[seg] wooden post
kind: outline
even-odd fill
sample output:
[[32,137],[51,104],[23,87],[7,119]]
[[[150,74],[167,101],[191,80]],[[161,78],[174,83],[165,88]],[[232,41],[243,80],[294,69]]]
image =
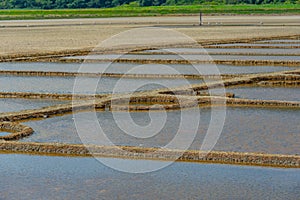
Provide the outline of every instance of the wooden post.
[[200,22],[199,26],[203,25],[202,24],[202,12],[200,10]]

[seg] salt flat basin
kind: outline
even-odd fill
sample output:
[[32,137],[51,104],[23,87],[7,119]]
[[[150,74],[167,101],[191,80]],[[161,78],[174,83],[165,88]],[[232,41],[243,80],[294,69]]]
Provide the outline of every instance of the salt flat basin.
[[191,84],[201,83],[201,80],[171,79],[144,79],[108,78],[104,77],[100,78],[68,77],[36,77],[30,76],[26,77],[12,76],[0,76],[0,92],[24,92],[47,93],[77,93],[81,94],[108,93],[112,93],[113,91],[117,93],[122,92],[143,91],[157,89],[167,87],[173,87]]
[[148,50],[144,51],[147,53],[156,52],[154,53],[164,52],[179,53],[177,54],[184,53],[192,53],[190,54],[197,53],[208,53],[206,54],[215,53],[213,54],[222,53],[239,53],[264,54],[287,54],[285,55],[292,54],[300,54],[300,49],[276,49],[256,48],[169,48],[167,49]]
[[300,47],[300,44],[296,43],[295,44],[283,43],[265,43],[267,44],[259,43],[229,43],[231,44],[226,44],[210,45],[213,46],[262,46],[279,47]]
[[126,59],[147,60],[191,60],[191,61],[195,60],[199,61],[216,60],[276,60],[291,61],[295,60],[296,61],[300,60],[300,56],[273,56],[251,55],[244,56],[240,55],[195,55],[191,54],[183,55],[176,55],[172,54],[168,55],[153,55],[127,54],[123,55],[119,54],[102,54],[100,55],[79,56],[75,56],[65,57],[65,59],[74,59],[95,60],[103,60]]
[[0,71],[32,71],[55,72],[73,72],[96,73],[116,73],[121,74],[125,73],[130,74],[183,74],[223,74],[235,74],[258,73],[268,72],[285,71],[297,69],[295,67],[273,66],[248,66],[226,65],[200,64],[186,65],[188,64],[170,64],[166,65],[158,64],[146,64],[142,65],[138,64],[120,63],[111,63],[107,62],[101,63],[85,63],[81,64],[73,63],[46,63],[40,62],[26,63],[0,63]]
[[[76,72],[79,70],[80,66],[80,64],[74,63],[62,63],[44,62],[4,62],[0,63],[0,71],[40,71],[47,72],[51,71],[58,72]],[[99,63],[98,67],[100,65]]]
[[24,99],[6,98],[0,98],[0,113],[11,112],[15,112],[23,110],[34,109],[40,108],[42,107],[54,105],[67,103],[71,101],[64,101],[52,100],[28,99]]
[[[287,154],[295,154],[299,153],[299,147],[300,139],[298,135],[300,129],[299,122],[300,109],[268,109],[266,108],[228,107],[225,123],[219,139],[213,149],[221,151],[256,152]],[[134,133],[126,129],[120,128],[111,112],[98,112],[96,120],[91,113],[79,113],[74,116],[69,115],[51,118],[40,121],[31,121],[24,123],[33,128],[36,132],[31,136],[21,141],[48,142],[73,143],[82,143],[81,138],[86,144],[112,145],[104,141],[104,137],[98,129],[99,124],[105,134],[113,144],[118,145],[153,147],[162,147],[168,144],[176,135],[180,123],[181,115],[181,111],[168,111],[165,125],[155,133],[150,132],[154,136],[144,138],[144,132],[139,132],[137,137],[128,134]],[[207,108],[200,110],[201,120],[199,127],[195,130],[191,128],[195,123],[194,119],[197,111],[193,109],[183,111],[191,118],[184,123],[188,128],[181,129],[180,134],[184,135],[184,141],[191,139],[192,143],[189,149],[200,149],[203,139],[207,132],[208,127],[211,121],[211,110]],[[147,126],[150,122],[149,114],[146,112],[131,112],[130,115],[136,124],[140,126]],[[152,112],[153,116],[159,121],[164,121],[164,112]],[[121,122],[131,124],[127,117],[126,119],[125,113],[119,113],[118,118]],[[77,132],[74,123],[74,117],[79,128],[85,127],[83,131]],[[222,108],[215,108],[216,115],[223,113]],[[194,137],[193,133],[197,134]]]
[[236,97],[241,98],[254,99],[269,100],[273,100],[294,101],[300,101],[300,87],[267,87],[263,86],[265,87],[242,87],[226,88],[226,91],[234,93]]
[[[202,164],[177,162],[161,170],[149,173],[137,174],[132,174],[116,171],[105,166],[93,158],[57,157],[36,156],[12,154],[0,154],[0,171],[1,175],[0,188],[1,186],[0,194],[2,199],[18,199],[21,195],[23,200],[40,199],[38,198],[50,199],[117,199],[180,199],[242,199],[246,197],[249,199],[297,199],[299,196],[298,189],[300,182],[300,169],[280,169],[256,167],[213,164]],[[135,168],[141,165],[150,165],[155,164],[159,161],[127,160],[128,165],[131,165]],[[121,161],[118,159],[102,158],[106,161],[116,162]]]

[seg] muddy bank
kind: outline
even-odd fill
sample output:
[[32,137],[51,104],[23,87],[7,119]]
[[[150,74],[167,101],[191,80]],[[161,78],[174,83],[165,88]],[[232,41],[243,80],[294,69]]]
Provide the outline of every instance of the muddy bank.
[[0,151],[7,153],[29,153],[46,154],[70,156],[90,156],[92,155],[98,157],[115,157],[137,159],[164,160],[171,161],[175,160],[180,161],[203,162],[215,163],[234,164],[280,167],[285,167],[300,168],[300,156],[294,155],[282,155],[272,154],[250,153],[224,152],[212,152],[194,151],[190,150],[186,151],[166,149],[133,147],[123,146],[91,146],[51,143],[30,143],[8,142],[0,142]]
[[[135,111],[158,110],[166,109],[167,110],[174,110],[199,106],[224,106],[228,105],[235,106],[241,106],[241,105],[250,107],[252,106],[275,107],[296,108],[300,108],[300,102],[279,101],[265,100],[258,100],[240,99],[214,96],[208,97],[202,96],[191,96],[159,95],[153,96],[147,95],[149,96],[136,96],[132,97],[118,96],[111,98],[109,97],[97,100],[86,100],[83,102],[78,102],[71,104],[56,105],[34,110],[27,110],[19,112],[0,114],[0,121],[8,121],[12,122],[40,118],[47,118],[49,117],[68,113],[84,111],[93,111],[96,109],[100,109],[120,111]],[[150,105],[140,105],[145,103]],[[159,104],[161,105],[153,105],[153,103]],[[135,104],[137,105],[130,105]]]
[[231,74],[219,75],[213,75],[181,74],[134,74],[112,73],[93,73],[71,72],[55,72],[33,71],[0,71],[0,75],[21,76],[46,76],[67,77],[101,77],[122,78],[151,78],[156,79],[160,78],[177,79],[179,78],[184,79],[215,79],[228,78],[232,78],[241,76],[243,76],[239,74],[229,75]]
[[103,95],[97,94],[93,95],[77,94],[60,94],[50,93],[37,93],[19,92],[0,92],[0,98],[15,98],[34,99],[45,99],[64,100],[73,100],[92,99],[98,99],[103,98],[109,96],[107,95]]
[[[192,64],[217,64],[238,65],[245,65],[270,66],[268,65],[275,66],[292,66],[290,67],[298,66],[300,65],[300,61],[296,60],[216,60],[218,59],[210,60],[181,60],[163,59],[165,60],[159,59],[149,59],[151,60],[133,59],[92,59],[88,60],[84,59],[77,59],[60,58],[56,59],[51,59],[46,61],[52,62],[73,63],[84,63],[82,62],[89,63],[109,62],[120,63],[128,63],[149,64],[187,64],[185,65]],[[29,60],[32,61],[40,61],[38,60]]]
[[4,130],[10,133],[4,136],[0,136],[0,140],[16,140],[20,139],[24,137],[30,136],[34,132],[33,129],[27,126],[21,124],[9,122],[1,122],[0,125],[0,130]]

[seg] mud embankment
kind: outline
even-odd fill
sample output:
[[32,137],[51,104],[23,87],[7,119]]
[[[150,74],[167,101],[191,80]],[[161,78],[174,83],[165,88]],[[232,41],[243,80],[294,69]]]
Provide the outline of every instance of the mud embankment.
[[7,153],[29,153],[54,155],[75,156],[90,156],[92,155],[98,157],[114,157],[136,159],[162,160],[171,161],[209,162],[210,163],[238,164],[263,166],[282,167],[300,168],[300,156],[294,155],[281,155],[273,154],[251,153],[225,152],[207,152],[187,150],[188,151],[165,149],[136,147],[120,146],[91,146],[67,144],[49,143],[34,143],[12,142],[0,142],[0,151]]
[[0,122],[0,130],[4,130],[4,131],[8,132],[8,134],[3,136],[0,136],[0,140],[16,140],[20,139],[24,137],[30,136],[34,132],[33,129],[27,126],[21,124],[9,122]]
[[237,77],[244,75],[245,74],[240,74],[218,75],[209,75],[187,74],[135,74],[113,73],[97,73],[89,72],[91,73],[73,72],[55,72],[33,71],[0,71],[0,75],[19,76],[42,76],[49,77],[47,76],[66,77],[100,77],[121,78],[151,78],[156,79],[160,78],[171,79],[178,79],[176,78],[185,79],[219,79],[223,78],[225,79]]

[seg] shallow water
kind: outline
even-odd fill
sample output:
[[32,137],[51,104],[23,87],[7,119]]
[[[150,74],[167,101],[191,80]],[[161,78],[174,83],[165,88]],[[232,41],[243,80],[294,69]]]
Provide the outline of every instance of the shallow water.
[[[166,121],[161,128],[159,124],[164,121],[164,112],[152,112],[152,116],[156,119],[155,125],[148,134],[147,131],[137,131],[130,128],[131,124],[125,113],[119,113],[119,115],[114,115],[110,112],[98,112],[96,120],[91,113],[80,113],[75,115],[78,131],[76,131],[73,115],[69,115],[37,121],[26,122],[25,124],[31,127],[35,130],[35,134],[22,140],[24,141],[49,142],[74,143],[82,143],[82,141],[89,144],[110,145],[104,136],[98,128],[99,123],[104,133],[114,145],[144,146],[149,147],[162,147],[166,145],[176,136],[182,136],[181,141],[177,143],[177,148],[180,148],[187,143],[191,144],[190,149],[200,149],[205,135],[211,122],[211,109],[200,109],[201,121],[198,128],[194,129],[193,126],[198,124],[195,120],[197,111],[192,109],[183,111],[184,116],[188,116],[183,124],[183,128],[179,131],[180,121],[182,115],[180,111],[168,111]],[[293,154],[299,153],[299,148],[300,138],[298,134],[300,129],[299,122],[299,118],[300,110],[286,109],[248,108],[244,107],[240,108],[228,107],[225,123],[220,137],[215,145],[214,150],[227,151]],[[141,127],[146,127],[151,124],[151,118],[147,112],[132,112],[130,114],[134,123]],[[223,112],[221,108],[215,108],[215,114],[219,115]],[[219,125],[222,121],[214,121]],[[119,123],[117,124],[114,117],[120,117],[116,118]],[[217,127],[212,124],[212,128]],[[160,129],[154,130],[158,127]]]
[[300,49],[276,49],[256,48],[207,48],[203,49],[199,48],[172,48],[168,49],[150,50],[144,51],[147,52],[166,52],[179,53],[177,54],[184,53],[192,53],[190,54],[197,53],[212,53],[217,54],[218,52],[223,53],[248,53],[267,54],[300,54]]
[[296,69],[291,67],[271,66],[247,66],[225,65],[199,64],[188,65],[176,64],[161,65],[157,64],[144,64],[146,65],[119,63],[85,63],[81,65],[76,63],[72,64],[68,63],[38,63],[0,63],[0,70],[23,71],[39,71],[70,72],[75,72],[98,73],[124,73],[133,74],[131,73],[140,74],[219,74],[217,73],[226,74],[234,74],[255,73],[270,72],[291,70]]
[[1,132],[1,129],[0,132],[0,136],[5,136],[11,134],[8,132]]
[[[5,200],[12,199],[44,199],[136,199],[240,199],[299,199],[300,169],[281,169],[241,166],[187,163],[177,162],[161,170],[149,173],[139,174],[130,174],[116,171],[103,165],[98,161],[92,158],[49,157],[8,154],[0,154],[0,171],[1,175],[0,186],[0,191],[1,199]],[[134,167],[147,164],[148,165],[156,164],[158,161],[131,160],[127,160],[128,164]],[[107,161],[112,161],[112,159],[104,159]],[[117,163],[120,159],[114,159]]]
[[81,77],[77,78],[73,77],[29,77],[7,76],[0,76],[0,92],[24,92],[47,93],[74,93],[90,94],[99,93],[110,93],[113,91],[118,92],[122,92],[143,91],[157,89],[167,87],[174,87],[179,86],[186,85],[190,83],[194,84],[203,82],[200,80],[195,80],[175,79],[147,79],[105,78],[87,78]]
[[248,56],[236,55],[195,55],[191,54],[183,55],[176,55],[172,54],[168,55],[148,55],[128,54],[124,55],[118,54],[110,54],[106,55],[89,55],[88,57],[84,56],[77,56],[65,57],[68,59],[75,59],[96,60],[117,59],[127,59],[148,60],[196,60],[200,61],[215,60],[290,60],[300,60],[300,56],[264,56],[258,55],[252,56],[246,55]]
[[149,64],[141,65],[137,64],[115,63],[110,64],[108,63],[94,63],[74,64],[66,63],[68,64],[58,63],[0,63],[0,70],[23,71],[43,71],[66,72],[75,72],[98,73],[124,73],[133,74],[131,73],[140,74],[219,74],[233,74],[256,73],[268,72],[283,71],[292,70],[297,68],[292,67],[270,66],[247,66],[225,65],[199,64],[188,65],[176,64],[161,65],[157,64]]
[[261,43],[232,43],[228,44],[224,44],[212,45],[213,46],[263,46],[280,47],[300,47],[300,44],[297,43],[293,44],[283,43],[265,43],[267,44]]
[[35,109],[39,108],[53,105],[62,104],[70,102],[71,101],[67,101],[49,100],[29,99],[24,99],[6,98],[0,98],[0,113],[11,112],[21,111],[22,110]]
[[110,62],[102,63],[96,63],[98,64],[90,63],[86,63],[82,64],[78,63],[56,63],[50,62],[52,63],[46,62],[11,62],[9,63],[0,63],[0,71],[4,71],[8,70],[13,71],[40,71],[49,72],[47,71],[54,72],[79,72],[84,70],[84,72],[91,72],[98,73],[107,72],[105,73],[117,72],[119,72],[115,70],[120,70],[119,74],[124,72],[123,68],[127,69],[133,65],[126,63],[108,63]]
[[273,100],[294,101],[300,101],[300,88],[298,87],[240,87],[236,88],[227,88],[226,91],[234,93],[238,98],[258,99],[265,100]]

